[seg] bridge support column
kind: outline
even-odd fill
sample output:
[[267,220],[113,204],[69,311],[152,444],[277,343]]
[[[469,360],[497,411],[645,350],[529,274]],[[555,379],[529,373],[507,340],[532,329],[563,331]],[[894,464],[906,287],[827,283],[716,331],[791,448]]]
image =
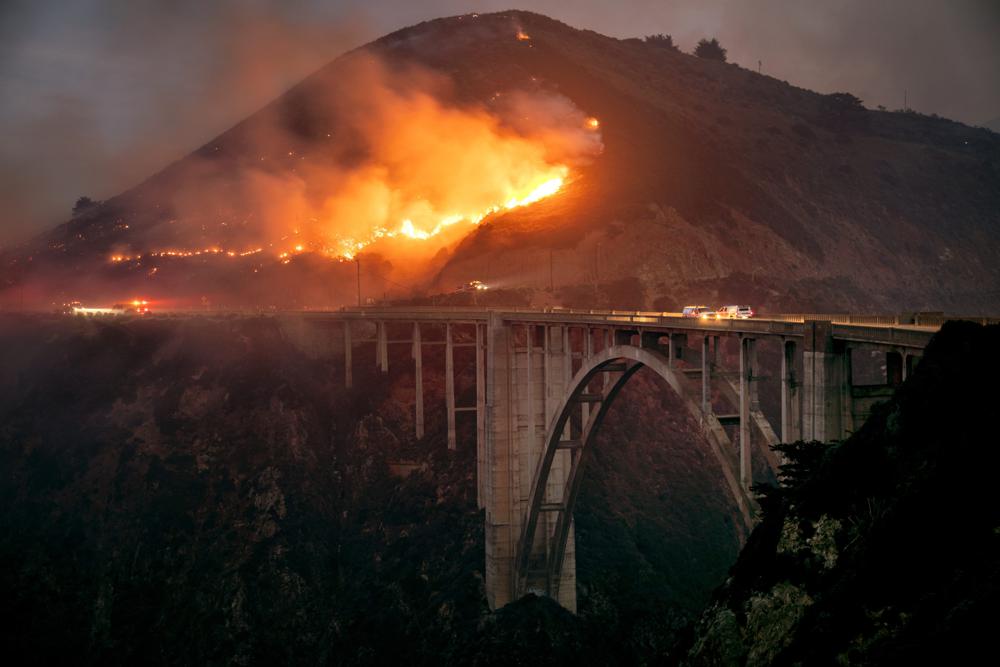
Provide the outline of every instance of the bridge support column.
[[709,415],[712,409],[710,392],[711,372],[711,366],[709,352],[710,335],[703,336],[702,345],[701,374],[702,376],[702,392],[701,405],[703,415]]
[[[483,498],[486,511],[486,588],[490,608],[496,609],[512,601],[517,586],[514,564],[535,471],[541,461],[546,430],[572,376],[572,357],[566,327],[542,327],[547,341],[541,348],[536,345],[537,326],[512,327],[491,313],[486,346],[486,432]],[[558,602],[572,611],[576,609],[574,540],[571,525],[558,590]],[[571,452],[563,450],[554,457],[547,486],[550,500],[559,500],[569,474]],[[554,515],[541,518],[532,548],[544,559],[558,518]],[[545,581],[528,579],[529,589],[543,587]]]
[[[551,327],[545,326],[546,346],[544,418],[538,440],[538,447],[532,458],[532,478],[541,460],[549,425],[558,417],[556,411],[571,379],[571,369],[567,367],[569,357],[563,348],[563,327]],[[557,600],[564,608],[576,612],[575,547],[574,529],[571,523],[566,543],[560,580],[557,584]],[[556,452],[553,458],[546,488],[546,498],[553,503],[564,503],[563,493],[569,474],[572,456],[570,450],[561,450]],[[536,548],[542,553],[547,553],[556,547],[550,541],[555,533],[558,517],[557,513],[547,513],[542,516],[536,532]]]
[[418,322],[414,322],[413,326],[412,341],[412,356],[414,360],[415,384],[415,436],[418,440],[423,438],[424,432],[423,376],[422,365],[422,346],[420,326]]
[[[584,366],[593,355],[593,341],[592,330],[588,327],[583,328],[582,355]],[[582,423],[588,423],[590,412],[590,405],[584,402],[581,406]]]
[[743,336],[740,340],[739,427],[739,445],[740,479],[744,489],[749,490],[753,482],[751,455],[751,411],[758,407],[756,380],[756,340]]
[[449,323],[445,325],[445,344],[446,348],[445,357],[445,392],[447,427],[447,444],[449,450],[456,450],[455,404],[453,350],[452,325]]
[[344,380],[346,389],[351,389],[353,385],[352,370],[352,351],[351,328],[351,324],[350,320],[344,320],[343,325],[344,355],[345,371]]
[[801,398],[799,389],[800,384],[796,376],[796,362],[797,346],[794,340],[784,340],[783,345],[781,372],[781,442],[786,443],[793,442],[801,438]]
[[484,326],[476,323],[476,424],[477,428],[476,441],[477,483],[477,505],[479,509],[485,508],[487,493],[487,486],[488,464],[486,448],[486,416],[485,333]]
[[803,439],[826,442],[844,437],[844,426],[842,422],[843,410],[842,406],[845,394],[849,397],[850,377],[844,377],[845,363],[842,357],[849,352],[841,345],[836,345],[832,335],[832,324],[828,321],[807,320],[804,324],[803,372]]
[[514,586],[514,557],[520,530],[521,517],[519,512],[520,480],[515,442],[516,430],[516,406],[512,396],[514,380],[511,361],[513,343],[511,330],[497,314],[491,312],[487,331],[487,368],[486,425],[487,431],[486,452],[487,468],[485,532],[485,585],[488,603],[491,609],[497,609],[512,601]]
[[847,437],[855,428],[853,409],[853,377],[851,348],[844,346],[841,354],[838,355],[840,368],[839,401],[841,414],[839,439]]
[[380,321],[376,323],[376,364],[380,369],[382,373],[388,373],[388,360],[387,331],[386,322]]

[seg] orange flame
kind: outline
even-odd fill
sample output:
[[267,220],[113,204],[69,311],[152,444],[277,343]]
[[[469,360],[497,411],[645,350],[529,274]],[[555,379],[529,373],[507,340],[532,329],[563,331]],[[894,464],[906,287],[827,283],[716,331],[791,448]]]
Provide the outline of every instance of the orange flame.
[[[347,75],[330,84],[328,107],[335,124],[363,150],[364,160],[343,162],[327,154],[329,142],[306,144],[279,125],[255,127],[255,140],[274,152],[258,155],[263,160],[295,158],[291,170],[242,170],[235,186],[245,207],[255,212],[252,219],[222,221],[217,239],[203,223],[195,232],[217,244],[202,248],[132,249],[110,256],[110,262],[140,262],[148,259],[211,256],[237,258],[264,252],[287,264],[298,254],[311,253],[347,260],[378,242],[380,255],[399,266],[412,266],[459,240],[460,236],[492,214],[530,205],[560,192],[603,147],[596,119],[590,119],[565,96],[539,91],[498,91],[484,104],[460,105],[450,99],[450,82],[440,74],[422,69],[397,71],[383,67],[378,60],[359,57],[351,62]],[[220,210],[226,216],[234,196],[231,175],[218,173],[214,164],[198,165],[207,175],[202,189],[173,203],[178,219],[202,220]],[[226,247],[246,242],[259,247],[248,249]],[[518,40],[531,39],[519,29]]]
[[527,34],[523,30],[519,29],[516,35],[517,40],[522,41],[528,41],[532,38]]

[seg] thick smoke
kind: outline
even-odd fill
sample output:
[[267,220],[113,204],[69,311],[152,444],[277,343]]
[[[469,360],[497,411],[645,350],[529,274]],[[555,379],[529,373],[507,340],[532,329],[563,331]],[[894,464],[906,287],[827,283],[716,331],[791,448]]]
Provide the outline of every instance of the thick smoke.
[[56,3],[10,0],[0,3],[0,76],[5,92],[0,98],[0,202],[0,243],[10,242],[65,221],[77,196],[103,199],[122,191],[241,119],[335,56],[373,36],[361,11],[307,0],[287,0],[281,3],[235,0],[68,0]]

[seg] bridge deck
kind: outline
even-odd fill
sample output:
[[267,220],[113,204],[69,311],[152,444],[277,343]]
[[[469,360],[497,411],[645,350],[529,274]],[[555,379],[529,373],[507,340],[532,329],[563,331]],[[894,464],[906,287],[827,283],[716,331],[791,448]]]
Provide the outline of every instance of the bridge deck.
[[680,313],[640,311],[507,308],[495,310],[471,307],[410,306],[406,307],[379,307],[347,308],[335,311],[306,311],[297,313],[311,320],[356,320],[422,322],[485,323],[493,314],[504,321],[528,324],[557,324],[582,327],[625,329],[652,332],[701,333],[758,336],[802,337],[805,331],[804,318],[825,318],[834,324],[833,334],[836,339],[859,343],[867,343],[912,348],[923,348],[941,324],[900,324],[898,316],[862,315],[778,315],[748,319],[727,319],[713,320],[683,317]]

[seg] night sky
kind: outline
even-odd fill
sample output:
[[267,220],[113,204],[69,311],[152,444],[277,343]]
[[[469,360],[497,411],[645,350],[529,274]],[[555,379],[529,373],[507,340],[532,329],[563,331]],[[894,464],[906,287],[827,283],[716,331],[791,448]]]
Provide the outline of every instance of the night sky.
[[[0,242],[13,242],[66,220],[77,196],[110,197],[140,181],[237,122],[340,53],[396,29],[441,16],[509,9],[513,2],[287,0],[4,0],[0,2],[0,201]],[[827,2],[764,0],[642,0],[606,2],[591,0],[548,0],[519,7],[618,38],[668,32],[685,52],[703,37],[717,36],[728,50],[730,61],[765,73],[820,92],[848,91],[860,96],[868,107],[902,108],[905,89],[910,108],[978,125],[1000,118],[1000,3],[996,0],[831,0]]]

